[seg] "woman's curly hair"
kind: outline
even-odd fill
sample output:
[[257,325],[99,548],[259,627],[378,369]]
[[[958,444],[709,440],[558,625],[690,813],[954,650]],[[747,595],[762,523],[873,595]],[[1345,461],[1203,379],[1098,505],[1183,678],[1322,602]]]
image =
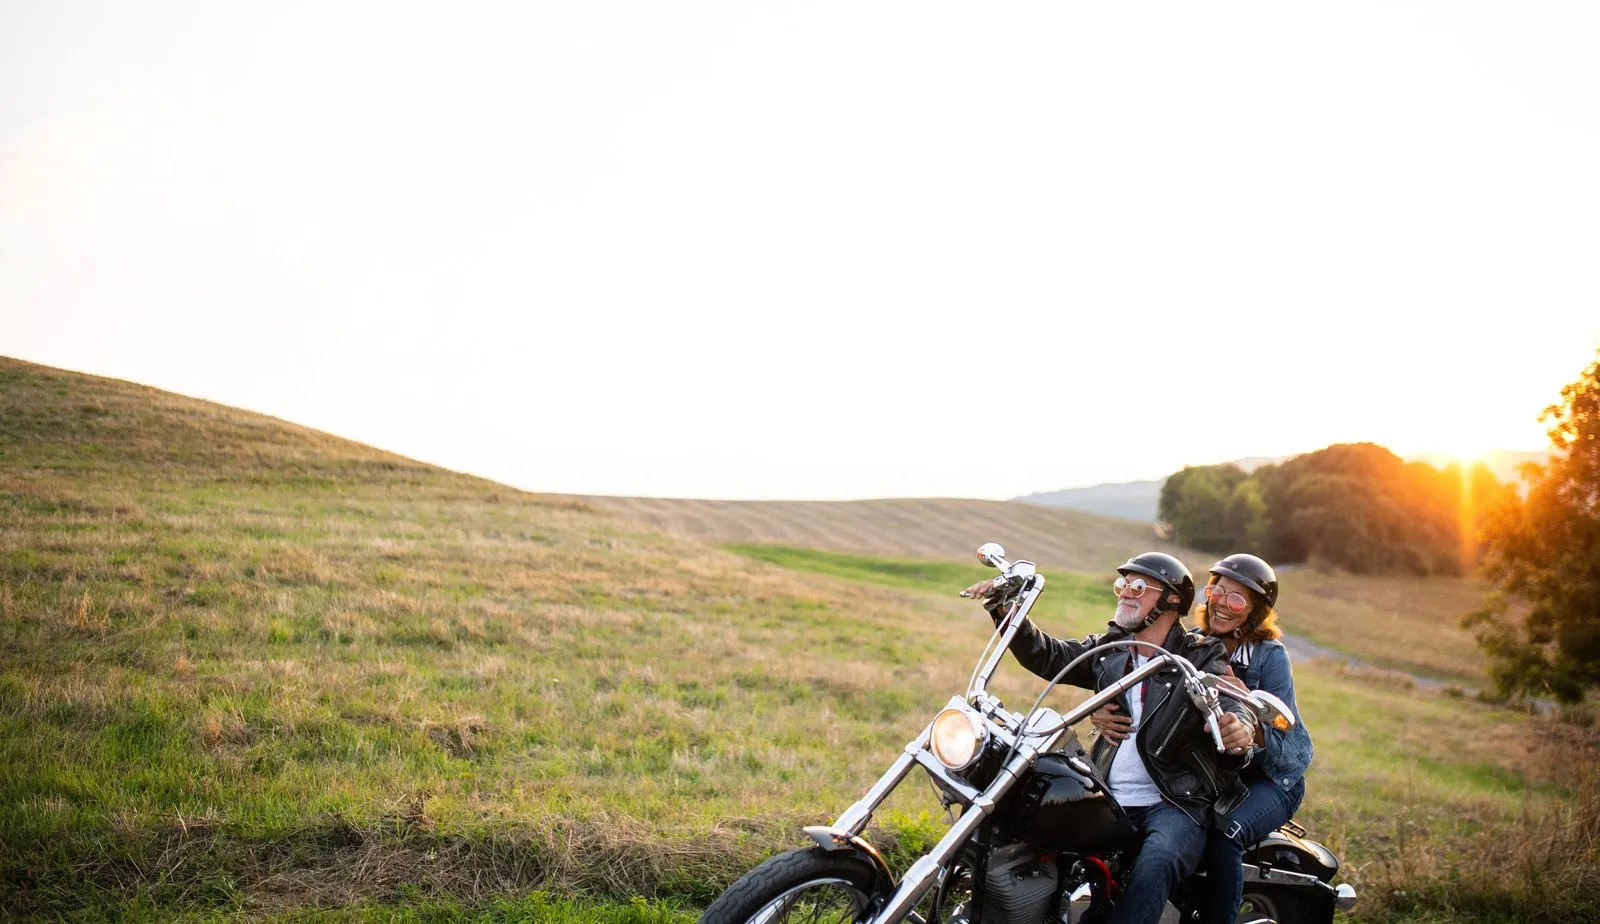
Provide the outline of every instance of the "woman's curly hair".
[[[1242,637],[1242,641],[1256,642],[1281,638],[1284,632],[1278,625],[1277,614],[1272,607],[1264,604],[1254,591],[1245,591],[1260,610],[1254,615],[1259,617],[1253,627]],[[1203,593],[1199,596],[1202,601],[1195,611],[1199,630],[1206,634],[1210,634],[1208,623],[1208,602]],[[1218,576],[1213,574],[1205,586],[1210,587],[1218,582]]]

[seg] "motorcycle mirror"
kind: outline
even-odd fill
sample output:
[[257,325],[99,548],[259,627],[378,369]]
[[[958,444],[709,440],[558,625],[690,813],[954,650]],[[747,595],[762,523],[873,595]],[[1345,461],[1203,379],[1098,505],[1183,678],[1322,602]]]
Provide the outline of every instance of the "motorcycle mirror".
[[1264,725],[1268,724],[1280,731],[1286,731],[1295,725],[1295,718],[1292,712],[1283,700],[1275,695],[1265,691],[1258,690],[1253,692],[1253,697],[1263,704],[1256,710]]
[[983,564],[990,567],[1003,567],[1002,563],[1005,558],[1005,549],[997,543],[990,542],[984,544],[978,548],[977,553],[978,560]]

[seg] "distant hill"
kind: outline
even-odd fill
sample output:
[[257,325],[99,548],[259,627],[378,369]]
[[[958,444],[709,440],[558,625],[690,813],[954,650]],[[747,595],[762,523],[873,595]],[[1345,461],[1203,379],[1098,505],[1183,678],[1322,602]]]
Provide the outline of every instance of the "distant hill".
[[1294,457],[1291,455],[1273,457],[1246,457],[1234,460],[1231,463],[1245,472],[1249,473],[1265,465],[1280,463]]
[[[1157,522],[1160,491],[1166,481],[1162,479],[1102,484],[1027,495],[1012,500],[1035,505],[1068,508],[1113,517],[1149,523]],[[1274,457],[1246,457],[1230,462],[1248,473],[1266,464],[1275,464],[1286,460],[1292,456]]]
[[1013,499],[1026,503],[1047,506],[1068,508],[1113,517],[1153,523],[1158,519],[1158,502],[1164,479],[1102,484],[1086,487],[1031,494]]

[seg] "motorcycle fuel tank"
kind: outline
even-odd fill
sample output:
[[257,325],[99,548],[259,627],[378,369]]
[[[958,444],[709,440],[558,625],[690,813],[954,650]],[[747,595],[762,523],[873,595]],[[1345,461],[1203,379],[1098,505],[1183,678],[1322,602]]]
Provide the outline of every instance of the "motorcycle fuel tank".
[[1085,756],[1071,753],[1050,753],[1041,756],[1012,793],[1005,806],[1003,823],[1010,832],[1042,852],[1081,854],[1126,847],[1138,841],[1137,831],[1095,777]]

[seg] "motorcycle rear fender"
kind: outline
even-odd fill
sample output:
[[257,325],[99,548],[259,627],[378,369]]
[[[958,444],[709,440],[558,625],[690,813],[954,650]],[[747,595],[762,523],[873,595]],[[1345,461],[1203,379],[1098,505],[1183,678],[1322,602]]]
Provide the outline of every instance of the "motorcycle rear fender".
[[808,826],[803,829],[818,845],[831,852],[846,851],[853,853],[870,864],[876,870],[884,895],[892,891],[895,885],[893,874],[877,849],[861,837],[831,826]]
[[1270,833],[1255,845],[1254,848],[1284,846],[1300,850],[1311,857],[1321,868],[1318,878],[1325,882],[1330,881],[1340,868],[1340,859],[1322,844],[1308,839],[1290,829],[1286,826]]
[[1333,905],[1345,911],[1350,911],[1356,903],[1357,894],[1354,888],[1347,883],[1341,883],[1336,887],[1312,875],[1274,869],[1265,871],[1253,864],[1248,862],[1241,865],[1246,883],[1262,882],[1316,889],[1327,893]]

